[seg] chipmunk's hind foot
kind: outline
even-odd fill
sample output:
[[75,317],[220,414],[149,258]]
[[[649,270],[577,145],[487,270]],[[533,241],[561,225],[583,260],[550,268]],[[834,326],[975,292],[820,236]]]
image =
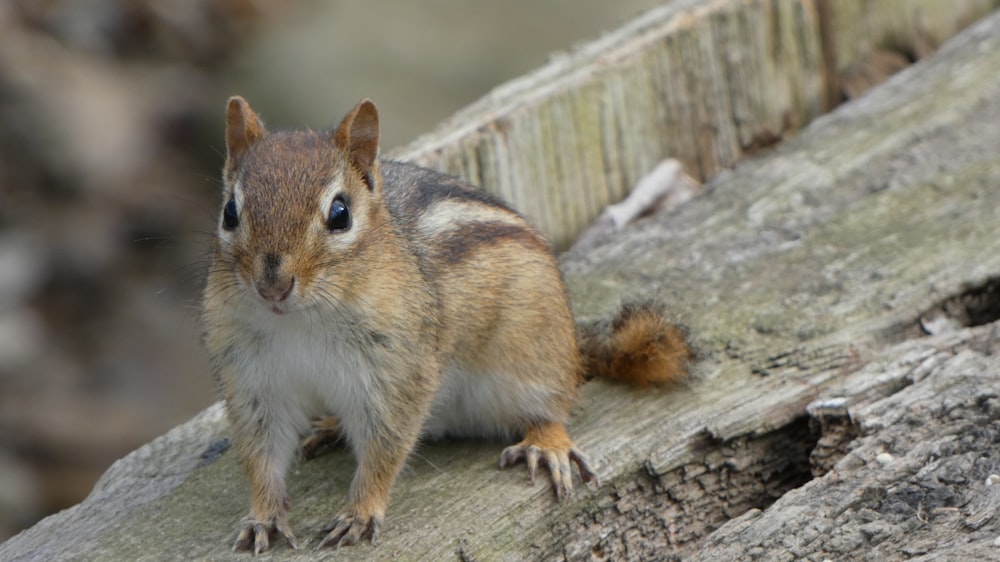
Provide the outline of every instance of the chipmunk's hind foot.
[[526,432],[523,440],[517,444],[506,448],[501,455],[500,468],[513,465],[524,459],[528,467],[530,482],[534,484],[539,463],[545,465],[549,472],[558,500],[568,498],[573,492],[573,476],[572,463],[577,465],[582,483],[597,482],[597,477],[586,454],[574,446],[563,424],[550,422],[530,426]]

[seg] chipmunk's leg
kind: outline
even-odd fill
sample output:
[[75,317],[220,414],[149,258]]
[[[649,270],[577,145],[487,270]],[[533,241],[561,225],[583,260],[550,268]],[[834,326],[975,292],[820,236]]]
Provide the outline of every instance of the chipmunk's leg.
[[501,455],[500,468],[512,465],[523,459],[528,466],[530,480],[534,484],[537,468],[540,462],[548,468],[552,482],[559,501],[571,495],[573,491],[573,474],[571,462],[576,464],[579,470],[581,480],[585,483],[597,481],[597,477],[584,453],[575,447],[567,432],[564,424],[555,421],[529,425],[525,432],[523,440],[517,444],[506,448]]
[[258,411],[245,418],[238,413],[231,416],[234,431],[233,438],[234,449],[239,453],[247,473],[251,494],[251,511],[240,523],[240,530],[233,546],[234,550],[252,550],[256,555],[269,549],[271,539],[276,535],[283,536],[292,548],[297,548],[296,539],[288,523],[287,517],[291,504],[286,485],[286,475],[297,445],[298,433],[292,419],[276,419]]
[[376,544],[393,483],[417,440],[420,424],[415,421],[400,427],[414,427],[418,430],[401,433],[384,426],[378,427],[371,439],[358,450],[359,463],[349,490],[346,505],[322,531],[326,534],[316,549],[329,545],[337,547],[358,544],[367,536],[372,544]]
[[319,449],[325,446],[331,446],[342,440],[344,436],[341,431],[339,419],[333,415],[313,420],[310,434],[302,443],[302,447],[301,456],[303,460],[311,460],[317,456]]

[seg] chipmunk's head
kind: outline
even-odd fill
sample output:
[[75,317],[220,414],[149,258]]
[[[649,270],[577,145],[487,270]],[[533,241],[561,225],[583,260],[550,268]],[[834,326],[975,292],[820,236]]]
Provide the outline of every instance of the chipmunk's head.
[[214,268],[222,268],[260,307],[281,314],[345,296],[331,291],[348,291],[346,284],[331,278],[331,271],[354,269],[362,259],[368,231],[378,226],[382,184],[378,168],[378,115],[375,105],[367,98],[355,106],[333,132],[298,131],[269,133],[244,98],[234,97],[228,101],[226,116],[227,156],[224,171],[224,197],[218,225],[218,244]]

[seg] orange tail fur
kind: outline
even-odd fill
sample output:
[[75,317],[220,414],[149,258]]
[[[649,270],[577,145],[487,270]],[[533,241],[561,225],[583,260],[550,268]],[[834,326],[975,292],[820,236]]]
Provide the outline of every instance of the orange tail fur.
[[672,384],[684,380],[688,374],[688,365],[695,357],[685,328],[667,320],[661,306],[652,302],[623,304],[613,319],[592,324],[580,329],[579,340],[588,378],[598,376],[640,387]]

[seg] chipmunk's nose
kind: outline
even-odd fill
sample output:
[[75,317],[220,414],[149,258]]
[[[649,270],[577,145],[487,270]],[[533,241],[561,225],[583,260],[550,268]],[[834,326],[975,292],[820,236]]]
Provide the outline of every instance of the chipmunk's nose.
[[295,277],[290,277],[277,283],[266,283],[258,282],[256,286],[258,293],[266,300],[274,302],[281,302],[286,300],[291,293],[294,286]]
[[274,254],[266,254],[263,260],[263,269],[262,274],[257,280],[255,284],[257,291],[264,299],[275,303],[285,301],[289,296],[294,288],[295,276],[283,274],[281,270],[282,258]]

